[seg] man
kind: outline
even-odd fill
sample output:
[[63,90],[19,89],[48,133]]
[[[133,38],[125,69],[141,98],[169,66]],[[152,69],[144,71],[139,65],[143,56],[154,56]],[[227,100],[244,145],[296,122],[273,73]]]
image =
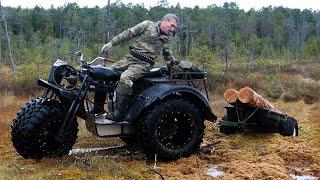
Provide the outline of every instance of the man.
[[102,47],[102,52],[107,51],[112,47],[125,42],[133,38],[136,38],[130,49],[129,54],[111,66],[111,68],[122,72],[121,76],[116,88],[116,94],[115,111],[107,115],[107,118],[116,121],[121,121],[125,116],[127,108],[127,98],[132,94],[132,87],[135,80],[142,76],[142,74],[149,71],[153,66],[157,57],[162,54],[168,66],[178,63],[177,62],[172,53],[170,43],[175,33],[175,31],[179,23],[177,16],[173,14],[166,14],[160,22],[144,21],[114,37],[111,41]]

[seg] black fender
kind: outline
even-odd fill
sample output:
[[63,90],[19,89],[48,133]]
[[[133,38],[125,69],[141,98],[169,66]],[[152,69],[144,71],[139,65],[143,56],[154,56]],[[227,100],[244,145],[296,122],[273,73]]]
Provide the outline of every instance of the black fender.
[[60,100],[65,101],[72,102],[75,97],[76,94],[75,93],[71,91],[67,91],[60,88],[54,84],[42,79],[39,79],[38,81],[38,85],[49,89],[53,91],[60,99]]
[[[76,96],[78,92],[76,92],[64,90],[60,88],[54,84],[48,81],[41,79],[38,80],[38,85],[49,89],[51,90],[58,96],[62,103],[68,107],[69,107],[76,97]],[[87,115],[85,111],[84,105],[82,102],[77,112],[77,115],[83,119],[86,119]]]
[[166,98],[170,97],[179,96],[184,97],[184,96],[192,100],[192,102],[196,104],[202,111],[203,109],[204,117],[205,119],[211,121],[215,121],[217,118],[214,113],[213,113],[211,108],[210,103],[206,97],[202,92],[197,89],[190,86],[183,85],[169,84],[158,84],[147,89],[142,92],[139,97],[132,105],[129,109],[127,118],[133,120],[137,119],[145,109]]

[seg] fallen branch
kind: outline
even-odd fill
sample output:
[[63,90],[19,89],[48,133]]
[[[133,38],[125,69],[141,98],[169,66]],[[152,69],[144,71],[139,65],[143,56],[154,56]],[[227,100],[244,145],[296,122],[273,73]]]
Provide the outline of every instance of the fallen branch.
[[155,154],[155,162],[153,167],[149,167],[148,165],[148,168],[156,173],[160,176],[162,180],[165,180],[164,176],[157,170],[156,169],[157,158],[157,154]]
[[81,162],[86,165],[91,166],[92,166],[92,161],[86,158],[85,158],[74,156],[75,158],[74,164],[78,164],[76,163]]

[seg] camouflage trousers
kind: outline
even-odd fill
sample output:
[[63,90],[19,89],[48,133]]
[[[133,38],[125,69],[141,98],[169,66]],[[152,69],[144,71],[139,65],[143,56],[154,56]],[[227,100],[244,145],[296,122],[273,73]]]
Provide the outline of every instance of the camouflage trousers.
[[139,60],[129,54],[130,55],[127,55],[119,61],[113,64],[110,68],[114,69],[118,71],[122,72],[119,82],[116,88],[116,92],[125,95],[130,95],[132,92],[132,88],[134,81],[141,77],[144,73],[149,72],[151,65],[145,62]]

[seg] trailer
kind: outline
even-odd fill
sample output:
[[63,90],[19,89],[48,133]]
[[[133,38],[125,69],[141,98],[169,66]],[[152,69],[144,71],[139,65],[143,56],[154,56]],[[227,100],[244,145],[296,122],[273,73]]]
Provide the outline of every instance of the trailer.
[[233,134],[239,132],[246,130],[251,130],[261,132],[275,133],[279,133],[283,136],[294,136],[292,137],[298,136],[298,124],[297,120],[289,116],[269,109],[263,108],[254,108],[241,103],[235,106],[231,105],[226,106],[227,114],[221,119],[219,123],[220,127],[220,132],[227,135]]

